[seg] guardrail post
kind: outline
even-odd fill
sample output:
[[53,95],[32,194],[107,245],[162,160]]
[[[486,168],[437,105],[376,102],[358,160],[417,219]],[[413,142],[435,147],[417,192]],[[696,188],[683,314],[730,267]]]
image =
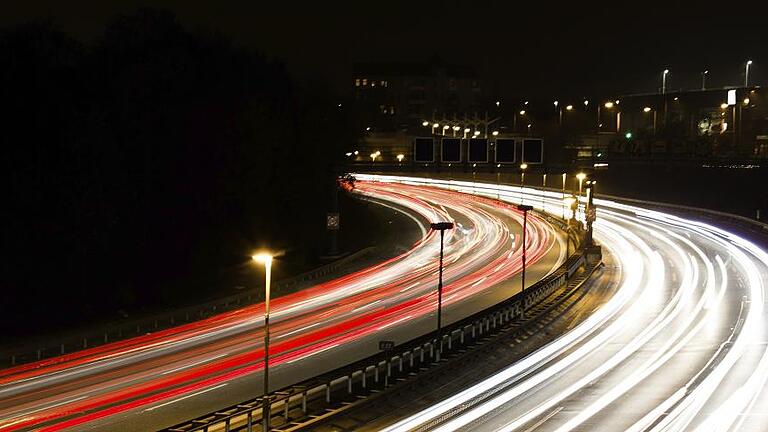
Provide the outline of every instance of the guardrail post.
[[252,410],[247,412],[247,432],[253,432],[253,411]]
[[14,366],[16,362],[16,357],[17,356],[13,355],[11,357],[11,365]]
[[460,333],[460,344],[463,345],[464,343],[464,327],[462,327]]
[[64,354],[65,352],[65,344],[62,343],[60,346],[60,354]]
[[448,336],[448,349],[451,350],[452,348],[452,338],[453,340],[452,334],[454,333],[449,333]]
[[403,373],[403,355],[399,356],[399,372]]
[[378,383],[379,379],[379,366],[378,362],[375,366],[374,373],[374,379],[375,383]]
[[330,385],[330,381],[326,386],[326,403],[330,403],[331,383]]
[[290,395],[286,397],[284,404],[284,418],[287,424],[288,421],[289,411],[289,409]]
[[104,336],[103,340],[105,344],[106,343],[108,342],[108,332],[106,332],[105,331]]
[[37,360],[40,360],[42,355],[42,351],[41,349],[37,349]]
[[306,416],[307,410],[307,392],[305,389],[302,393],[302,411]]
[[367,367],[364,367],[362,370],[362,387],[363,389],[367,388]]
[[85,338],[83,338],[83,348],[87,348],[87,337]]

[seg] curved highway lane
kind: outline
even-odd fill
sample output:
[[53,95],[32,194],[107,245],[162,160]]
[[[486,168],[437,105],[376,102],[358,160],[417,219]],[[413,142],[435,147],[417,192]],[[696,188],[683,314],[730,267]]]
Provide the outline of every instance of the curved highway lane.
[[[449,396],[429,408],[389,426],[386,431],[410,431],[429,421],[450,412],[447,420],[430,430],[517,431],[768,431],[768,396],[765,385],[768,374],[768,314],[765,307],[765,290],[768,285],[768,253],[745,238],[706,223],[608,200],[596,200],[598,217],[594,235],[621,268],[615,295],[598,311],[570,331],[520,361],[460,393]],[[433,185],[487,195],[499,194],[508,201],[521,200],[562,215],[561,193],[532,190],[515,187],[421,179],[410,179],[408,183]]]
[[[430,187],[358,181],[355,193],[408,214],[422,228],[423,237],[408,252],[375,266],[273,301],[270,377],[276,388],[288,385],[377,352],[377,341],[384,338],[402,341],[433,330],[439,237],[427,229],[429,221],[453,220],[458,228],[446,233],[444,306],[447,323],[495,303],[519,290],[514,277],[519,271],[521,250],[519,242],[521,214],[503,203]],[[167,426],[259,395],[260,372],[262,368],[262,304],[258,304],[187,325],[35,363],[0,371],[0,431],[23,430],[149,430]],[[562,242],[548,223],[529,217],[527,249],[533,281],[555,268],[564,257]]]

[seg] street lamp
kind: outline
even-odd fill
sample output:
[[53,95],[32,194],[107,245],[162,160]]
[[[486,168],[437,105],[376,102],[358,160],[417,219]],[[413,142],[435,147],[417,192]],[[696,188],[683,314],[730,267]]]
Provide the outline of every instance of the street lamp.
[[463,140],[467,138],[467,134],[472,130],[469,128],[465,128],[463,132],[464,132]]
[[749,85],[749,69],[753,62],[750,60],[749,59],[746,63],[745,78],[745,87],[748,87]]
[[583,181],[586,177],[586,174],[582,172],[581,172],[577,174],[576,177],[579,183],[579,195],[583,194],[582,193],[582,185]]
[[497,136],[499,135],[499,131],[493,131],[492,134],[493,136]]
[[271,406],[269,394],[268,367],[269,353],[269,327],[270,305],[271,273],[271,269],[273,257],[270,253],[260,253],[252,256],[253,261],[265,266],[265,301],[264,324],[264,368],[263,391],[263,426],[261,430],[268,431],[270,427],[270,412]]
[[528,163],[522,162],[519,167],[521,171],[520,196],[521,195],[520,199],[521,199],[520,205],[522,205],[524,199],[523,195],[524,179],[525,171],[528,167]]
[[665,69],[662,74],[662,94],[665,94],[666,92],[666,81],[669,70],[667,69]]
[[[562,199],[565,200],[566,179],[567,176],[568,175],[564,172],[562,175]],[[565,212],[566,214],[565,206],[563,209],[563,218],[564,220],[566,216]]]
[[444,245],[444,232],[449,229],[453,229],[454,225],[452,222],[439,222],[435,223],[431,223],[430,226],[432,230],[440,231],[440,249],[439,268],[438,291],[437,323],[437,338],[438,344],[437,359],[439,362],[442,349],[441,326],[442,293],[443,285],[443,267]]
[[566,110],[569,111],[573,110],[573,105],[570,105],[570,104],[566,106]]
[[442,129],[442,135],[445,135],[445,131],[449,129],[451,127],[448,125],[444,125]]
[[399,163],[401,163],[404,158],[404,154],[398,154],[396,157]]
[[520,204],[516,206],[518,210],[523,212],[522,244],[521,243],[522,251],[522,261],[521,284],[521,293],[525,292],[525,281],[526,259],[526,240],[527,218],[527,212],[533,209],[533,206]]
[[705,90],[706,88],[706,77],[710,71],[706,70],[704,71],[703,71],[701,75],[702,77],[702,88],[700,89]]
[[429,122],[427,121],[423,121],[422,124],[422,126],[426,127],[429,126]]
[[439,127],[440,126],[439,123],[434,123],[432,126],[432,133],[434,136],[435,132],[435,129]]

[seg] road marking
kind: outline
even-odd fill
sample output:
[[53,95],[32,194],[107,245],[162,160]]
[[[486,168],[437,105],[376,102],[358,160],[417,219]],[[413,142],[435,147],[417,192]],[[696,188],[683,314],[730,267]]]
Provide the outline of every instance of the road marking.
[[563,406],[560,406],[553,411],[542,419],[537,422],[529,428],[524,431],[525,432],[532,432],[551,418],[560,412],[563,408]]
[[185,397],[178,398],[168,402],[158,405],[152,407],[144,410],[146,412],[154,410],[189,398],[226,386],[229,383],[224,383],[217,386],[204,390],[184,396]]
[[226,355],[227,355],[226,352],[225,354],[221,354],[213,357],[201,360],[200,361],[189,364],[173,369],[163,372],[162,375],[164,375],[195,366],[203,363],[217,359]]

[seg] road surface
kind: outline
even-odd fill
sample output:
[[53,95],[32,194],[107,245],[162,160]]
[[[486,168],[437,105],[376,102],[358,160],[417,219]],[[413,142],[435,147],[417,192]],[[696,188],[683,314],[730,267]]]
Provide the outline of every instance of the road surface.
[[[611,254],[620,268],[615,294],[599,309],[579,325],[519,361],[468,388],[388,426],[384,431],[410,431],[447,413],[446,420],[430,430],[515,431],[732,431],[768,431],[768,393],[764,387],[768,376],[768,317],[765,306],[765,288],[768,283],[768,254],[749,240],[706,223],[610,201],[597,200],[596,238]],[[410,182],[492,195],[517,203],[521,198],[520,188],[411,178]],[[522,190],[525,202],[557,214],[562,212],[561,193]]]
[[[428,230],[428,222],[450,220],[456,222],[457,228],[446,233],[444,306],[446,324],[502,300],[518,291],[521,249],[519,242],[521,214],[507,205],[440,189],[378,182],[359,182],[356,193],[407,214],[421,227],[424,236],[410,250],[390,260],[318,286],[273,300],[272,306],[270,380],[275,390],[375,353],[378,340],[389,339],[401,342],[433,330],[435,321],[437,258],[440,235]],[[258,304],[187,325],[35,363],[0,371],[0,431],[21,430],[74,430],[141,431],[159,429],[260,395],[263,350],[262,305]],[[564,258],[562,242],[551,226],[532,216],[528,226],[529,285],[556,267]]]

